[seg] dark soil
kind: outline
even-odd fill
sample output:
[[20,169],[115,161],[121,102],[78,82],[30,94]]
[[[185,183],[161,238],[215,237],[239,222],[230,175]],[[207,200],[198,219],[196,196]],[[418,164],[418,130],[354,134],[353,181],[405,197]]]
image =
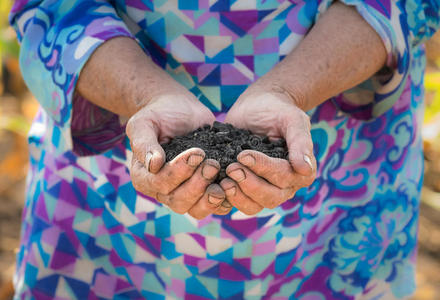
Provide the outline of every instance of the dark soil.
[[288,151],[285,140],[283,139],[272,141],[267,137],[256,135],[247,130],[236,128],[230,124],[226,124],[218,122],[214,122],[213,126],[207,125],[192,132],[184,136],[176,137],[168,143],[161,145],[166,153],[166,162],[170,161],[179,154],[184,151],[193,147],[198,147],[205,151],[207,158],[216,160],[220,163],[221,167],[219,174],[214,182],[218,183],[227,176],[225,171],[227,166],[237,161],[237,155],[242,151],[247,149],[259,151],[271,157],[287,159]]

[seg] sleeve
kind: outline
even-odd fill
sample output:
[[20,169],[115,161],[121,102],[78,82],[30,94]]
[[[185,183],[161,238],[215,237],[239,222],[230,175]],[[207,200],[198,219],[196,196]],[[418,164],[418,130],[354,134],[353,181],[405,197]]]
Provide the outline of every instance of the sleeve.
[[[53,127],[52,139],[55,147],[67,150],[75,150],[83,155],[98,153],[109,147],[108,141],[115,143],[117,136],[106,136],[106,142],[100,134],[102,130],[114,129],[114,124],[119,121],[117,116],[96,106],[87,100],[82,98],[75,94],[75,87],[82,68],[94,50],[107,40],[119,36],[125,36],[134,38],[111,4],[106,1],[98,0],[16,0],[10,13],[10,22],[16,31],[21,46],[19,59],[21,72],[28,87],[42,107]],[[115,131],[120,140],[123,133],[123,127]]]
[[[410,78],[414,81],[421,83],[423,74],[423,62],[420,64],[420,45],[435,33],[440,26],[440,0],[401,0],[397,1],[387,0],[378,0],[374,1],[366,0],[341,0],[344,4],[354,6],[362,17],[375,29],[382,39],[388,54],[386,66],[373,77],[358,86],[339,95],[332,100],[341,110],[357,118],[364,119],[369,119],[377,117],[389,110],[401,96],[406,88],[409,75],[414,72],[418,78]],[[331,2],[322,3],[324,8],[330,6]],[[420,70],[411,70],[419,67]],[[414,59],[418,59],[417,64]]]

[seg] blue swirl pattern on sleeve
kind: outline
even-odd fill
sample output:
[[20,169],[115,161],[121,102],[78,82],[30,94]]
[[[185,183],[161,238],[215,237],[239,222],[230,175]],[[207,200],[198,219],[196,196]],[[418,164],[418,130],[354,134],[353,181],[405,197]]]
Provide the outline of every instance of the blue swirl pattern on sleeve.
[[[60,153],[73,147],[71,126],[75,87],[80,71],[93,51],[106,40],[119,36],[132,36],[111,5],[104,1],[47,1],[17,1],[10,19],[17,31],[21,42],[20,61],[23,77],[27,85],[53,123],[55,130],[54,134],[63,139],[57,146],[57,151]],[[95,107],[88,101],[89,106],[82,108],[86,111]],[[99,114],[95,114],[94,118],[99,118]],[[77,128],[74,123],[73,132]]]
[[[364,18],[376,31],[381,37],[388,52],[387,67],[383,71],[359,86],[342,94],[334,99],[335,103],[344,111],[358,118],[367,120],[378,116],[390,109],[399,98],[402,93],[411,70],[411,59],[414,51],[418,51],[418,45],[431,36],[440,25],[439,21],[440,1],[372,1],[344,0],[343,3],[355,6],[358,11]],[[362,100],[374,98],[375,101],[366,103]]]

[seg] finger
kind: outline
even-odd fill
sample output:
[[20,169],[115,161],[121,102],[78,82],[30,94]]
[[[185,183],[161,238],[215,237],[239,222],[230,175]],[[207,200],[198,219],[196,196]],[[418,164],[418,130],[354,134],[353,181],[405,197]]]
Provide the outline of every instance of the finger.
[[278,206],[293,196],[295,191],[293,187],[290,187],[282,189],[272,184],[260,177],[256,175],[251,171],[238,163],[229,165],[226,171],[229,177],[236,181],[244,194],[255,202],[264,207],[272,209]]
[[207,187],[205,192],[195,205],[191,207],[188,213],[195,218],[200,220],[215,212],[221,205],[224,200],[225,200],[225,196],[224,192],[221,187],[217,184],[212,184]]
[[[190,178],[174,190],[167,196],[161,195],[162,199],[166,197],[170,198],[167,201],[170,208],[174,211],[181,214],[185,213],[199,201],[205,193],[207,188],[217,175],[220,169],[220,164],[216,160],[208,159],[201,164]],[[224,198],[224,194],[222,190],[220,197]],[[218,192],[214,195],[220,194]]]
[[241,164],[245,166],[257,175],[265,179],[272,184],[280,188],[286,188],[297,184],[300,179],[301,181],[301,176],[294,172],[293,168],[287,160],[283,159],[270,157],[265,154],[261,152],[250,150],[245,150],[240,153],[237,157],[237,159]]
[[316,169],[316,161],[313,154],[313,144],[310,132],[310,124],[307,114],[302,118],[292,121],[286,126],[285,137],[289,152],[289,161],[296,173],[306,176],[313,176]]
[[152,189],[151,189],[146,185],[148,173],[144,165],[134,157],[133,156],[130,171],[131,180],[132,184],[136,191],[137,191],[143,194],[151,197],[156,198],[157,192]]
[[235,207],[242,212],[248,215],[254,215],[261,211],[263,208],[261,205],[255,202],[244,194],[241,190],[239,186],[232,180],[228,178],[224,178],[220,183],[220,185],[223,189],[225,191],[226,197],[230,204]]
[[191,148],[177,155],[172,161],[167,163],[161,168],[159,172],[155,174],[149,172],[146,178],[146,184],[159,193],[165,195],[169,194],[185,181],[192,176],[197,168],[204,159],[205,158],[205,154],[203,150],[199,148]]
[[228,200],[225,199],[221,204],[216,210],[213,214],[220,215],[226,215],[230,213],[233,207]]
[[130,141],[130,145],[134,155],[138,161],[145,165],[148,172],[157,173],[165,162],[166,155],[164,151],[158,142],[159,129],[153,125],[153,122],[146,118],[141,118],[135,115],[127,122],[126,131]]
[[237,160],[258,176],[263,178],[272,184],[282,189],[284,189],[292,186],[299,187],[309,186],[314,180],[314,173],[310,176],[305,176],[296,172],[295,171],[289,161],[283,159],[270,157],[260,152],[249,150],[245,150],[238,155]]

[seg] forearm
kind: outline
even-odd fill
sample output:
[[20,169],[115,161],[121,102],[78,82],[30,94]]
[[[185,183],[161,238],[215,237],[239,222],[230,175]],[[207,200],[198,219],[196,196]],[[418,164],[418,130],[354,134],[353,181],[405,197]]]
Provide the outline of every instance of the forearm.
[[353,7],[349,7],[336,1],[323,15],[301,43],[281,62],[255,84],[256,88],[270,91],[287,93],[300,108],[306,111],[320,104],[329,98],[357,85],[367,79],[379,70],[385,63],[387,54],[381,38],[374,30],[357,12]]
[[182,93],[185,89],[174,80],[163,70],[159,67],[148,57],[134,40],[124,37],[119,37],[107,41],[94,52],[82,70],[77,85],[77,92],[88,100],[97,105],[122,116],[130,117],[149,102],[154,97],[164,92],[177,94]]

